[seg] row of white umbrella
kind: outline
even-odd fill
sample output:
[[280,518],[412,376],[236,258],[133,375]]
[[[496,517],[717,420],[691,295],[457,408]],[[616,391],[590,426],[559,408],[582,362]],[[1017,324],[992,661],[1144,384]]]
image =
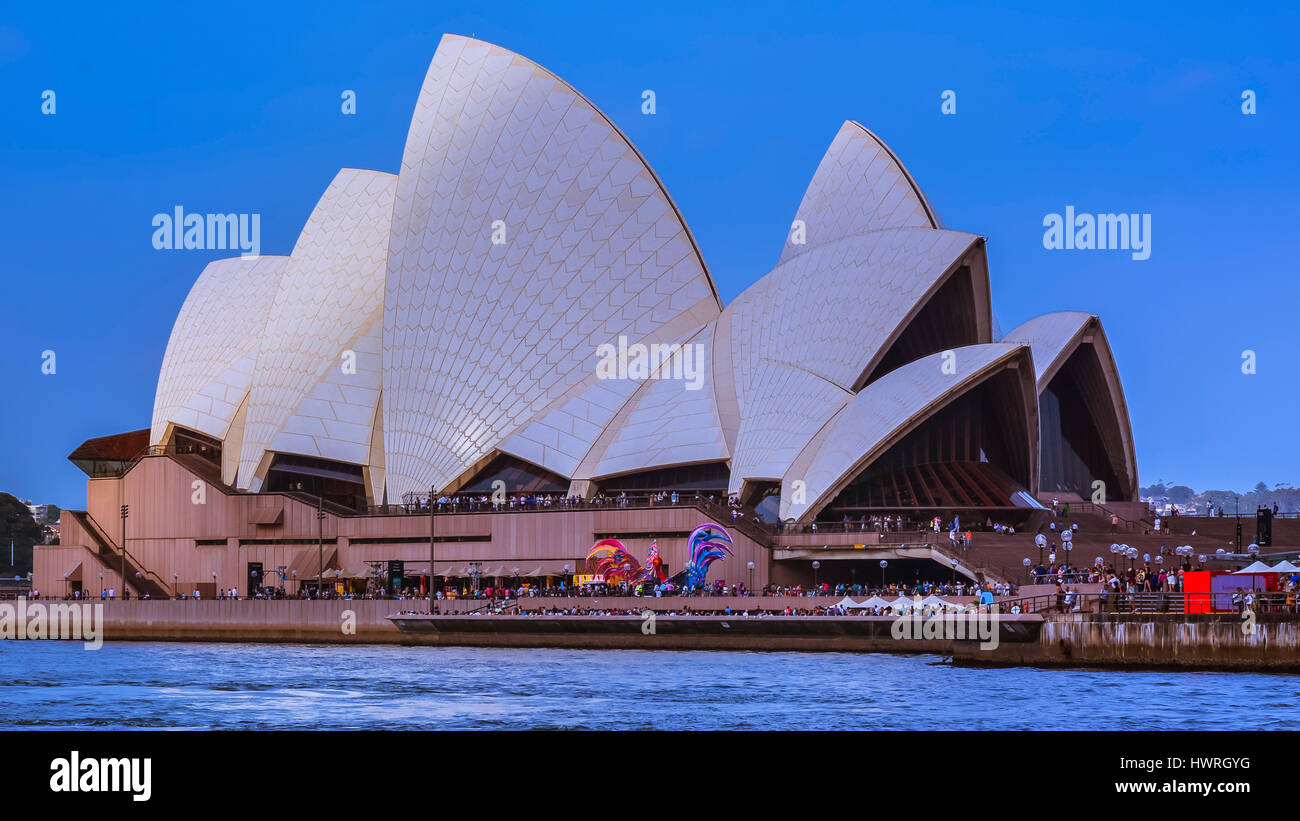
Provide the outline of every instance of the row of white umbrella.
[[1257,561],[1234,573],[1241,574],[1270,573],[1293,574],[1300,573],[1300,567],[1288,561],[1284,560],[1278,564],[1271,567],[1262,561]]
[[861,602],[855,602],[847,596],[838,603],[841,608],[868,609],[876,608],[901,612],[919,609],[924,610],[928,609],[961,610],[969,606],[960,603],[948,601],[932,594],[919,601],[914,598],[900,597],[891,601],[876,594]]

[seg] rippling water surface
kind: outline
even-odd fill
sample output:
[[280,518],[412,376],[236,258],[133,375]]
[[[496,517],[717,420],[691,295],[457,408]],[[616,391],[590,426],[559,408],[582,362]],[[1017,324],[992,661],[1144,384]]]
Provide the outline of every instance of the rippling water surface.
[[627,729],[1216,729],[1295,728],[1300,677],[1279,675],[962,668],[944,664],[938,657],[874,654],[608,650],[600,651],[311,645],[116,643],[91,652],[73,642],[0,641],[0,727],[11,729],[398,729]]

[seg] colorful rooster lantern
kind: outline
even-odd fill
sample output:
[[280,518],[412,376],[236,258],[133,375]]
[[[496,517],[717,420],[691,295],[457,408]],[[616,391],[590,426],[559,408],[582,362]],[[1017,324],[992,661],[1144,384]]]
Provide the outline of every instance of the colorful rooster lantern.
[[586,558],[587,567],[590,572],[602,575],[607,583],[630,582],[641,572],[640,562],[628,552],[622,543],[615,539],[604,539],[599,541],[590,549]]
[[710,565],[716,561],[733,555],[731,548],[732,539],[723,527],[715,523],[711,523],[698,526],[692,533],[688,541],[687,552],[689,559],[686,567],[688,588],[696,588],[704,584]]
[[658,549],[657,540],[653,540],[649,551],[646,562],[635,578],[634,582],[647,582],[653,584],[661,584],[667,580],[667,576],[663,569],[663,562]]

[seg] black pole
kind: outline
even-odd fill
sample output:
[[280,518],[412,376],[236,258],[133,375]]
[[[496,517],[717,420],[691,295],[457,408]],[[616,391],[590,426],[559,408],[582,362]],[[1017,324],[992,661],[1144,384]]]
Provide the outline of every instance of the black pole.
[[324,519],[323,502],[323,495],[318,495],[318,508],[317,512],[318,526],[318,578],[317,597],[320,598],[323,593],[323,523]]
[[123,587],[122,594],[125,598],[126,586],[125,564],[126,554],[126,522],[129,512],[129,506],[125,504],[121,505],[122,529],[122,539],[121,576]]
[[433,532],[433,505],[437,503],[437,496],[438,488],[431,485],[429,487],[429,614],[434,613],[433,576],[434,537]]
[[1236,534],[1235,551],[1241,554],[1242,550],[1242,529],[1239,506],[1239,496],[1236,501],[1235,522],[1235,530]]

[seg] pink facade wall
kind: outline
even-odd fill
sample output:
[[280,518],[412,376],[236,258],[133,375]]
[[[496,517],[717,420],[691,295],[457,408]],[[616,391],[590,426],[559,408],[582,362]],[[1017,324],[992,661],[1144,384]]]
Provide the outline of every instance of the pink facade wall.
[[[117,545],[121,534],[120,504],[130,505],[126,533],[129,554],[171,586],[187,592],[200,583],[213,583],[245,593],[248,562],[261,562],[268,574],[278,566],[290,567],[304,553],[317,556],[316,507],[282,495],[224,494],[220,488],[207,485],[170,457],[143,458],[124,478],[88,480],[87,511]],[[437,516],[437,536],[480,537],[473,541],[439,542],[435,551],[439,571],[445,562],[483,561],[485,571],[500,566],[527,572],[540,565],[557,569],[565,563],[582,573],[584,556],[599,535],[617,534],[633,554],[643,560],[655,534],[661,554],[673,573],[686,564],[686,534],[707,520],[693,507],[656,509],[562,510],[451,515]],[[428,566],[428,515],[339,517],[326,512],[324,538],[337,540],[338,564],[346,569],[367,561],[399,559]],[[63,550],[38,547],[34,583],[48,595],[63,595],[67,548],[89,547],[85,572],[97,585],[99,572],[116,573],[99,562],[92,539],[64,515]],[[733,529],[735,557],[714,565],[710,579],[749,583],[748,561],[754,561],[753,585],[768,583],[768,551]],[[255,508],[281,508],[280,522],[270,525],[253,523]],[[409,544],[352,544],[353,540],[404,537],[420,540]],[[294,540],[296,544],[240,545],[241,539]],[[326,558],[336,547],[326,544]]]

